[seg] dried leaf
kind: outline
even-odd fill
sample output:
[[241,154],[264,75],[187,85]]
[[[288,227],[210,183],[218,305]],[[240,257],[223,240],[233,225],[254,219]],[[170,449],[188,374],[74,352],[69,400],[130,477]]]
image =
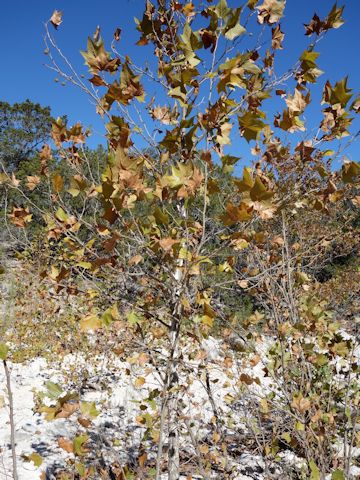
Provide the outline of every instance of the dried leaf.
[[55,10],[52,15],[50,19],[50,20],[52,24],[55,28],[56,29],[59,27],[62,22],[62,15],[63,15],[61,11]]
[[143,377],[139,377],[135,380],[134,384],[135,388],[139,388],[138,389],[142,387],[145,383],[145,378]]
[[27,181],[26,185],[29,190],[33,191],[36,187],[41,181],[40,177],[36,176],[28,176],[26,177]]
[[120,40],[121,32],[122,31],[121,28],[117,27],[115,31],[113,37],[115,41],[119,41]]
[[63,437],[62,437],[58,439],[58,443],[59,447],[69,453],[73,453],[74,451],[73,442],[70,440]]

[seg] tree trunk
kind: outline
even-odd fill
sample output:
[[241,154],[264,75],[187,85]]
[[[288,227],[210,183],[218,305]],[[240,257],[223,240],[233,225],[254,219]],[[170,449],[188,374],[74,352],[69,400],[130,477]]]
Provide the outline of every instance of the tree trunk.
[[172,322],[170,335],[171,345],[171,351],[168,394],[169,394],[168,407],[168,418],[169,440],[168,463],[168,480],[179,480],[180,464],[179,441],[178,418],[178,392],[177,388],[179,379],[177,362],[178,356],[178,343],[180,327],[180,320],[176,311]]
[[16,449],[15,433],[14,414],[13,396],[12,394],[10,374],[7,364],[6,360],[3,360],[3,364],[6,377],[6,381],[8,394],[9,406],[10,429],[11,441],[10,439],[12,456],[13,472],[13,480],[18,480],[17,466]]
[[[181,300],[181,293],[183,288],[184,276],[184,259],[178,259],[174,276],[176,283],[173,300],[173,308],[170,335],[171,352],[170,359],[170,367],[168,383],[168,392],[169,396],[168,405],[168,418],[169,440],[168,463],[168,480],[178,480],[180,477],[180,456],[179,433],[178,410],[178,394],[179,374],[178,370],[179,348],[179,341],[182,309]],[[180,211],[182,217],[186,219],[186,209],[182,204]]]

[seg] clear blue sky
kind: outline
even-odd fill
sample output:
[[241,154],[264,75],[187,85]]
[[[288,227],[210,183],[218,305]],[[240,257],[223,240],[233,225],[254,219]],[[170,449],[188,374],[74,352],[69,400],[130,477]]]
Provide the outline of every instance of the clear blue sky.
[[[4,41],[1,56],[0,99],[11,103],[20,102],[27,98],[51,107],[54,116],[67,114],[71,122],[80,121],[86,125],[90,125],[100,134],[91,141],[97,143],[101,141],[102,125],[88,99],[70,86],[62,87],[60,83],[54,83],[55,75],[44,66],[48,58],[43,53],[43,22],[50,17],[54,9],[62,10],[64,15],[62,24],[55,36],[63,51],[80,71],[87,73],[78,50],[85,49],[87,36],[95,31],[96,26],[100,24],[105,42],[110,40],[116,27],[121,27],[123,31],[119,49],[141,63],[149,52],[146,48],[139,48],[134,45],[139,35],[135,30],[134,16],[141,17],[144,3],[142,0],[58,0],[3,0],[1,4],[0,19],[0,30]],[[327,79],[334,82],[349,74],[349,85],[356,91],[360,89],[360,66],[358,49],[360,6],[360,0],[343,0],[339,5],[345,4],[344,16],[346,23],[340,29],[331,31],[317,49],[321,54],[318,61],[319,66],[325,73],[321,78],[321,85]],[[286,17],[282,22],[282,30],[286,33],[284,49],[279,56],[280,68],[289,66],[299,57],[306,45],[303,23],[310,21],[315,9],[321,17],[329,11],[334,0],[287,0]],[[358,160],[359,144],[354,144],[347,153],[353,160]],[[232,7],[246,3],[234,0],[227,0]]]

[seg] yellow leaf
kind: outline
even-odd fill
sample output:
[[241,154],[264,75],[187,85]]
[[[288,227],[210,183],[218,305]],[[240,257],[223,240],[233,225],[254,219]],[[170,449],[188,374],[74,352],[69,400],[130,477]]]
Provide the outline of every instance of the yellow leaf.
[[61,176],[57,171],[53,176],[52,179],[52,184],[54,189],[56,193],[58,193],[62,191],[64,186],[63,178]]
[[261,413],[266,414],[269,412],[269,407],[268,403],[266,399],[261,399],[260,402],[260,407]]
[[94,315],[89,315],[80,320],[80,330],[83,332],[94,331],[98,330],[101,326],[101,321],[97,316],[93,314]]
[[209,452],[209,448],[208,445],[204,444],[203,444],[201,445],[200,445],[199,449],[201,453],[206,454]]
[[210,329],[213,325],[214,321],[211,317],[207,315],[203,315],[201,318],[201,320],[202,324],[210,327]]
[[135,385],[136,388],[141,388],[145,383],[145,378],[143,377],[138,377],[135,381],[134,385]]

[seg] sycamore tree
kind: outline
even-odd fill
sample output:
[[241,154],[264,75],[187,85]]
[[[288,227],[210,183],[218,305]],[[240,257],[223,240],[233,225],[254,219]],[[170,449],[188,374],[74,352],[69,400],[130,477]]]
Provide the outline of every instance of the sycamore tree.
[[[126,318],[140,349],[162,385],[149,391],[147,401],[157,409],[141,413],[139,421],[144,428],[144,445],[151,441],[156,453],[148,446],[153,469],[141,474],[160,479],[164,471],[170,480],[179,479],[186,465],[185,437],[195,450],[196,470],[203,478],[233,478],[229,432],[232,427],[213,395],[208,360],[200,355],[204,339],[214,334],[221,338],[226,355],[222,365],[224,377],[234,378],[233,365],[252,368],[262,361],[264,374],[271,387],[259,391],[260,378],[239,371],[236,391],[226,399],[230,407],[244,401],[252,416],[247,425],[257,449],[267,462],[275,461],[283,444],[304,460],[300,473],[288,473],[290,478],[349,478],[353,448],[359,440],[356,428],[358,418],[357,368],[354,361],[355,340],[341,333],[341,318],[334,318],[318,296],[317,265],[325,262],[339,245],[347,251],[357,251],[360,165],[344,156],[346,147],[357,137],[355,120],[360,104],[344,74],[333,84],[326,79],[317,48],[329,30],[343,26],[343,7],[335,4],[324,18],[306,19],[303,52],[281,73],[277,67],[277,53],[287,46],[281,23],[286,7],[284,0],[250,0],[243,7],[231,8],[225,0],[185,3],[173,0],[146,1],[142,17],[136,21],[139,49],[146,49],[143,64],[133,62],[121,40],[121,28],[116,28],[112,42],[106,48],[99,29],[88,38],[86,51],[81,52],[89,73],[88,78],[76,71],[56,42],[56,33],[51,28],[61,28],[62,14],[56,10],[46,25],[46,51],[51,69],[66,82],[74,84],[95,103],[97,113],[103,118],[107,139],[107,162],[99,176],[81,151],[89,133],[79,124],[70,126],[60,118],[52,124],[52,137],[59,156],[67,163],[67,178],[46,168],[53,155],[50,146],[44,146],[37,178],[47,183],[51,207],[40,212],[45,224],[42,237],[52,252],[42,273],[58,290],[91,298],[91,310],[78,322],[82,333],[110,328],[115,319]],[[196,423],[188,416],[185,399],[192,375],[201,379],[214,412],[208,436],[196,439],[192,431]],[[8,217],[19,229],[30,226],[38,205],[27,202],[29,185],[20,183],[15,186],[23,196],[23,205],[14,206]],[[306,110],[319,86],[323,90],[317,113],[306,116]],[[344,445],[342,458],[335,455],[333,444],[340,439]],[[247,298],[253,310],[243,319],[240,314]],[[122,469],[118,478],[138,478],[130,470]],[[138,389],[147,383],[145,376],[135,379]],[[260,351],[258,346],[265,337],[270,348]],[[1,181],[14,186],[14,179],[4,174]],[[244,161],[235,152],[249,147]],[[336,360],[341,361],[343,371],[337,371]],[[74,208],[74,197],[83,208]]]

